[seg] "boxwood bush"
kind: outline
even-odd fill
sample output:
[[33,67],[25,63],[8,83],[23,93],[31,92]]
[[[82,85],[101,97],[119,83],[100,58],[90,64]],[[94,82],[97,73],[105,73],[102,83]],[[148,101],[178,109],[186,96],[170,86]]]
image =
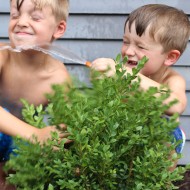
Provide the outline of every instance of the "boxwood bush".
[[6,164],[5,169],[8,173],[7,181],[22,190],[126,190],[168,190],[178,188],[173,185],[173,182],[181,179],[184,172],[184,168],[178,167],[170,173],[169,169],[172,165],[174,160],[178,159],[181,155],[173,154],[169,160],[169,156],[179,142],[174,142],[171,134],[174,128],[178,126],[176,119],[178,115],[174,115],[168,119],[164,115],[165,111],[177,101],[172,102],[168,105],[163,105],[163,101],[170,96],[170,91],[163,88],[159,88],[152,87],[145,91],[141,90],[139,86],[141,80],[136,76],[147,60],[146,56],[140,61],[137,67],[133,69],[133,74],[127,74],[123,66],[127,58],[122,59],[119,54],[116,59],[116,75],[110,78],[106,77],[99,79],[99,73],[93,72],[91,83],[93,88],[83,86],[82,90],[73,86],[69,88],[69,92],[65,93],[64,85],[55,85],[52,87],[54,91],[53,95],[48,95],[50,103],[46,109],[41,106],[35,107],[24,101],[23,117],[25,121],[37,127],[44,127],[44,113],[49,116],[49,124],[59,126],[60,123],[65,123],[70,134],[69,138],[74,142],[68,145],[64,145],[65,139],[60,140],[56,133],[52,134],[52,139],[42,146],[37,142],[32,144],[19,138],[14,139],[17,146],[15,153]]

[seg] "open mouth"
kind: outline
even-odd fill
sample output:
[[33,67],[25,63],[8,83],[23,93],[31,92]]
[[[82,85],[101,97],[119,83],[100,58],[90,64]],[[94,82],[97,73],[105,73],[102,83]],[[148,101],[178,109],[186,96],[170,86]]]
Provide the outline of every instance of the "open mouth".
[[132,66],[135,66],[139,63],[136,61],[130,60],[129,59],[127,63]]

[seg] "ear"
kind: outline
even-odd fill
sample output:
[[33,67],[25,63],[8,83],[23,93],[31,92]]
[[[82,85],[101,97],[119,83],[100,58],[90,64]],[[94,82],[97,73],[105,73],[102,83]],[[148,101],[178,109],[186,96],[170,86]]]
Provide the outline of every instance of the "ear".
[[60,38],[65,32],[66,30],[66,22],[63,20],[61,20],[58,24],[53,35],[53,38],[56,39]]
[[167,55],[166,59],[164,63],[166,66],[170,66],[176,63],[179,58],[181,54],[178,50],[172,50],[168,52]]

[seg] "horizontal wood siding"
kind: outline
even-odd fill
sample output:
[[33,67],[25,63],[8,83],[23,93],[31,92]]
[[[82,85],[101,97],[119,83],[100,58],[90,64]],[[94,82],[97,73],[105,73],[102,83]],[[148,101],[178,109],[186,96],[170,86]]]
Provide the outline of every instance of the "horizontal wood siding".
[[[109,14],[127,14],[131,12],[133,10],[145,4],[150,4],[154,3],[165,4],[176,7],[183,10],[188,14],[190,14],[190,2],[187,0],[173,0],[169,1],[163,0],[132,0],[134,1],[128,0],[95,0],[97,1],[89,0],[70,0],[70,13],[84,14],[88,13],[91,14],[95,13],[96,14],[100,14],[104,13]],[[9,12],[9,0],[1,0],[0,12]]]
[[[92,61],[99,57],[108,57],[115,58],[120,51],[122,40],[124,23],[129,13],[141,5],[155,3],[161,3],[176,7],[183,10],[186,14],[190,16],[190,1],[184,0],[174,0],[170,1],[160,0],[132,0],[134,1],[126,0],[98,0],[94,1],[90,0],[70,0],[70,13],[67,24],[67,29],[63,37],[54,43],[60,48],[63,47],[68,49],[86,60]],[[189,43],[186,50],[180,59],[173,67],[177,71],[183,75],[186,81],[187,85],[186,91],[188,99],[188,105],[185,111],[180,118],[182,128],[183,128],[186,134],[187,138],[186,144],[183,153],[183,157],[178,164],[185,164],[190,163],[190,114],[190,43]],[[69,60],[61,59],[65,63],[71,75],[90,86],[89,75],[89,69],[84,66],[80,65],[77,61],[73,62]],[[0,42],[8,42],[8,33],[9,11],[9,0],[1,0],[0,13],[1,26],[0,35]]]

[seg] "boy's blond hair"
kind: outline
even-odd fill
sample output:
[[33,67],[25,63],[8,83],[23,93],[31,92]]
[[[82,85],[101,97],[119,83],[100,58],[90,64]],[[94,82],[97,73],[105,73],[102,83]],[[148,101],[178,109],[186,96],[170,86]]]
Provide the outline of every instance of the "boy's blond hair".
[[35,3],[36,7],[40,8],[40,9],[44,7],[45,6],[50,6],[52,9],[52,11],[56,18],[56,20],[61,21],[59,20],[64,20],[66,21],[68,17],[69,11],[69,0],[31,0]]
[[148,27],[149,27],[149,31],[150,37],[154,38],[153,39],[158,41],[163,47],[163,52],[167,52],[173,49],[179,50],[181,54],[183,53],[186,47],[189,40],[190,32],[190,22],[187,15],[181,10],[180,10],[176,8],[161,4],[149,4],[141,7],[133,11],[126,20],[125,27],[128,22],[129,31],[131,30],[131,26],[134,22],[135,23],[136,31],[137,35],[142,36],[145,32]]
[[[41,9],[46,6],[50,6],[52,10],[53,14],[54,14],[57,21],[64,20],[66,21],[68,17],[69,13],[69,0],[32,0],[37,8]],[[19,10],[22,5],[22,3],[25,1],[23,0],[17,0],[17,9]]]

